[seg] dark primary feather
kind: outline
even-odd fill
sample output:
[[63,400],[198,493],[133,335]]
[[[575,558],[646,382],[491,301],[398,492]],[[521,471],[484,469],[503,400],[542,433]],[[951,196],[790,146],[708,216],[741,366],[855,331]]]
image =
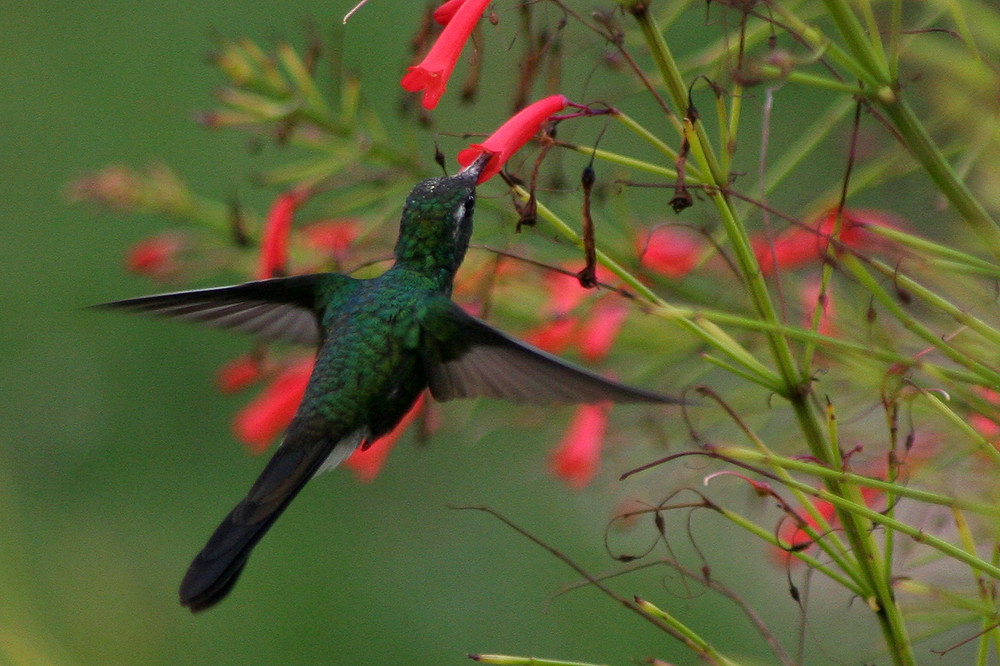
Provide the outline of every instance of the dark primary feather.
[[331,274],[298,276],[250,282],[233,286],[183,291],[123,300],[102,304],[94,307],[140,312],[206,324],[213,327],[229,329],[251,334],[268,341],[283,341],[314,346],[320,343],[320,331],[316,303],[319,281]]
[[430,330],[426,361],[430,391],[435,399],[442,401],[479,396],[539,404],[612,402],[682,404],[681,400],[619,383],[577,366],[513,338],[483,321],[469,315],[449,300],[442,299],[430,316],[437,319]]

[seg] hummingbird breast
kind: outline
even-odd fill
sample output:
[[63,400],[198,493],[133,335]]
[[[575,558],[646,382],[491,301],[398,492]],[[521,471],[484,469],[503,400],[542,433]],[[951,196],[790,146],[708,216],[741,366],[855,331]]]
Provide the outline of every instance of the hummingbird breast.
[[359,430],[368,432],[368,443],[393,429],[412,406],[428,382],[419,349],[421,334],[418,313],[427,291],[413,284],[404,284],[390,271],[378,278],[363,281],[351,299],[325,316],[322,323],[323,341],[298,415],[312,420],[317,417],[326,424],[327,433],[338,438]]

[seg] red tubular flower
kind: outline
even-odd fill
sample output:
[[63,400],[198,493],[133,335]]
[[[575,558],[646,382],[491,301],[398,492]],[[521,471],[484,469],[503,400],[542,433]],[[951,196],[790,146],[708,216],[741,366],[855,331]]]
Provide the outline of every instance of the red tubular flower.
[[365,449],[358,449],[347,458],[343,464],[354,472],[357,479],[363,482],[370,482],[377,477],[393,447],[402,435],[422,412],[425,406],[425,393],[421,393],[414,405],[392,431],[378,439]]
[[482,14],[492,0],[468,0],[460,5],[436,41],[419,65],[410,67],[407,74],[401,79],[401,86],[406,90],[412,92],[423,90],[422,106],[429,110],[435,108],[446,89],[447,82],[455,67],[461,52]]
[[600,456],[607,424],[609,409],[605,404],[579,406],[563,438],[553,453],[551,460],[551,471],[574,489],[581,489],[587,485],[597,473],[600,465]]
[[435,9],[433,13],[433,18],[435,22],[443,26],[447,25],[452,19],[461,5],[467,0],[448,0]]
[[579,331],[578,345],[582,356],[589,361],[596,361],[605,357],[609,352],[628,315],[628,309],[620,303],[603,302],[592,310],[589,316],[583,323]]
[[237,438],[243,442],[251,452],[256,454],[263,452],[279,433],[289,425],[303,397],[313,366],[313,359],[305,359],[286,369],[273,380],[257,398],[243,408],[236,416],[234,422],[234,430]]
[[654,229],[647,235],[638,237],[636,245],[642,266],[665,276],[676,279],[686,276],[696,265],[702,245],[688,233],[675,227],[662,226]]
[[126,261],[127,269],[132,272],[149,277],[156,280],[165,280],[178,272],[179,268],[177,260],[178,255],[184,247],[184,240],[177,235],[166,234],[148,238],[137,243],[128,250]]
[[267,279],[284,273],[287,264],[288,244],[288,237],[291,227],[295,211],[307,197],[307,192],[300,190],[292,190],[281,195],[276,199],[268,214],[262,234],[260,255],[257,275],[258,279]]
[[[460,151],[457,157],[459,163],[463,166],[469,165],[480,155],[485,152],[494,154],[479,176],[478,183],[483,183],[497,173],[505,162],[534,136],[543,124],[554,114],[566,108],[570,101],[563,95],[552,95],[527,106],[508,120],[481,144],[471,144],[467,149]],[[467,0],[470,5],[473,0]]]
[[257,382],[262,374],[261,360],[246,354],[234,359],[218,370],[216,377],[217,387],[224,393],[235,393]]
[[[780,234],[771,242],[761,238],[750,239],[763,273],[770,274],[777,269],[792,269],[808,263],[821,261],[825,255],[828,242],[836,227],[837,211],[831,210],[807,227],[793,227]],[[868,227],[879,226],[898,228],[899,224],[896,219],[882,211],[861,209],[844,209],[841,214],[840,243],[851,248],[861,248],[865,246],[885,246],[884,240],[866,231]]]

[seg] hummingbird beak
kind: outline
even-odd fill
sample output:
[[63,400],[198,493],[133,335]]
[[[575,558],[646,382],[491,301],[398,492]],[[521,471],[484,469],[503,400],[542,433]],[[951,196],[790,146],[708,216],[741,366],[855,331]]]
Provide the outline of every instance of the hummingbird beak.
[[478,180],[478,177],[495,153],[491,152],[484,152],[457,174],[462,176],[469,175]]

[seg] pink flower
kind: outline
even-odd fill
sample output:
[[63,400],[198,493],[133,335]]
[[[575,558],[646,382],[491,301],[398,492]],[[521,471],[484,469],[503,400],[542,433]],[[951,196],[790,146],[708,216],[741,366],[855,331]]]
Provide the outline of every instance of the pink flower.
[[422,105],[429,110],[435,108],[446,89],[447,82],[455,67],[462,50],[486,7],[492,0],[468,0],[459,6],[435,43],[420,64],[410,67],[407,74],[401,79],[401,86],[409,92],[424,91]]
[[[822,261],[831,236],[836,228],[837,210],[832,210],[823,214],[818,220],[807,227],[794,226],[780,234],[771,242],[763,238],[752,238],[751,242],[762,270],[766,274],[772,274],[776,269],[791,269],[810,263]],[[876,235],[867,232],[867,228],[874,226],[896,228],[900,226],[898,220],[882,211],[861,209],[844,209],[841,216],[839,241],[845,246],[856,249],[867,247],[885,247],[885,241]]]
[[410,410],[392,431],[376,440],[366,448],[359,448],[346,459],[344,466],[351,469],[355,474],[357,479],[363,482],[370,482],[377,477],[394,445],[413,422],[423,411],[425,405],[425,392],[420,395]]
[[291,227],[295,211],[307,197],[307,193],[302,190],[292,190],[281,195],[276,199],[269,212],[265,223],[262,236],[259,262],[257,275],[258,279],[266,279],[283,274],[286,269],[288,249],[288,237]]
[[622,303],[602,302],[591,311],[589,315],[583,322],[579,330],[578,345],[582,356],[589,361],[596,361],[605,357],[609,352],[628,315],[628,309]]
[[448,0],[435,9],[433,13],[433,18],[435,22],[443,26],[447,25],[452,19],[461,5],[467,0]]
[[235,393],[257,382],[262,377],[262,367],[261,360],[250,355],[243,355],[234,359],[218,370],[216,377],[217,387],[224,393]]
[[237,438],[243,442],[252,453],[261,453],[289,425],[303,397],[313,366],[313,358],[302,360],[287,368],[274,379],[257,398],[243,408],[236,416],[234,422],[234,430]]
[[609,409],[605,404],[583,405],[578,407],[572,420],[560,443],[554,451],[551,460],[551,468],[554,474],[562,479],[574,489],[581,489],[587,485],[597,473],[600,465],[600,456],[606,429]]
[[132,272],[149,277],[156,280],[165,280],[178,272],[179,268],[177,257],[184,248],[185,244],[182,238],[173,234],[166,234],[148,238],[137,243],[128,250],[126,261],[127,269]]
[[669,226],[661,226],[654,229],[648,234],[637,239],[637,248],[642,266],[665,276],[676,279],[686,276],[696,265],[702,245],[690,234],[678,228]]
[[553,95],[527,106],[512,117],[480,144],[471,144],[467,149],[460,151],[457,157],[459,163],[463,166],[470,164],[482,153],[494,153],[492,157],[480,175],[478,182],[483,183],[497,173],[505,162],[531,139],[551,116],[569,106],[569,101],[564,95]]

